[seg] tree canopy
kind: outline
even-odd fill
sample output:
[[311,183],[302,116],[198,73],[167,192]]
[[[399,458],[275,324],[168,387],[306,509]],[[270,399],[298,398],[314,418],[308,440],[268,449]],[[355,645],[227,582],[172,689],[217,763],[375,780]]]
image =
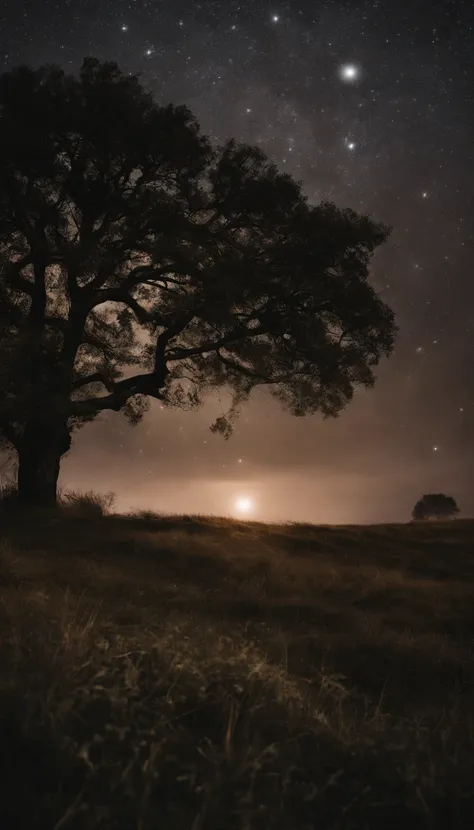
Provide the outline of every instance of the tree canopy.
[[460,512],[457,503],[453,497],[440,494],[425,494],[416,504],[413,510],[412,516],[414,520],[445,519],[453,518]]
[[70,432],[107,410],[122,411],[133,423],[141,418],[151,395],[169,406],[195,406],[215,387],[227,387],[233,399],[228,413],[213,426],[228,436],[240,406],[255,387],[264,385],[294,415],[336,416],[351,399],[357,386],[372,387],[377,363],[392,351],[396,329],[393,314],[368,281],[370,260],[375,250],[387,239],[389,228],[353,211],[327,202],[311,206],[297,181],[277,170],[260,149],[231,140],[214,149],[186,106],[158,105],[135,76],[123,74],[117,65],[88,58],[75,78],[56,66],[21,67],[0,77],[0,388],[0,433],[25,458],[33,453],[37,470],[47,477],[45,453],[38,443],[61,455],[70,447]]

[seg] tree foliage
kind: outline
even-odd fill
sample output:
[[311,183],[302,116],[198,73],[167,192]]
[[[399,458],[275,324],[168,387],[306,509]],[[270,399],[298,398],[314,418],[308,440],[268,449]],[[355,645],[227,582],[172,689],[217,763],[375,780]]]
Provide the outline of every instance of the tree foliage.
[[62,433],[62,453],[67,449],[69,432],[106,410],[123,411],[132,423],[141,419],[150,395],[171,406],[196,406],[211,388],[226,387],[233,397],[230,412],[213,426],[228,435],[240,406],[254,387],[264,385],[295,416],[318,412],[335,417],[350,401],[357,386],[372,386],[378,360],[392,351],[396,328],[393,315],[367,280],[372,253],[387,239],[389,229],[367,217],[329,203],[310,205],[297,182],[279,171],[258,148],[231,141],[214,150],[186,106],[158,106],[135,77],[123,74],[116,64],[85,59],[78,77],[69,76],[57,67],[19,68],[0,77],[0,392],[0,432],[19,451],[30,423],[35,422],[34,440],[54,429]]
[[455,517],[459,512],[459,508],[454,498],[440,493],[441,494],[425,494],[416,504],[413,510],[412,516],[414,520],[449,519]]

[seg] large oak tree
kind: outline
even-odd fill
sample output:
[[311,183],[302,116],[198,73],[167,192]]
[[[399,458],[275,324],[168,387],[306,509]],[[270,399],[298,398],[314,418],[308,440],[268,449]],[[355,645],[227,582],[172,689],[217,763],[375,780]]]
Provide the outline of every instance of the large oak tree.
[[373,251],[385,240],[390,230],[369,218],[327,203],[310,206],[297,182],[277,170],[259,149],[231,141],[215,151],[186,107],[158,106],[135,77],[126,75],[114,64],[86,59],[77,78],[56,67],[19,68],[0,77],[0,434],[18,454],[18,484],[21,499],[29,503],[54,504],[61,457],[69,449],[73,431],[105,410],[123,411],[132,422],[139,420],[151,396],[170,406],[196,405],[212,387],[225,387],[233,394],[229,415],[213,426],[228,433],[238,408],[254,387],[264,384],[295,416],[317,412],[334,417],[347,405],[357,386],[372,386],[378,360],[392,351],[395,329],[393,315],[368,282],[368,268]]

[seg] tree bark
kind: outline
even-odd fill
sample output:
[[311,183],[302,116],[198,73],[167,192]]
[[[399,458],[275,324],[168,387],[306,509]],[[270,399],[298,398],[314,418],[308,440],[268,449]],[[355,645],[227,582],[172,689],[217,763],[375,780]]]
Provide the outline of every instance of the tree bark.
[[57,488],[61,458],[70,448],[71,440],[69,431],[66,424],[43,422],[39,420],[33,420],[27,423],[21,440],[17,448],[18,452],[18,493],[20,503],[27,506],[54,507],[57,502]]

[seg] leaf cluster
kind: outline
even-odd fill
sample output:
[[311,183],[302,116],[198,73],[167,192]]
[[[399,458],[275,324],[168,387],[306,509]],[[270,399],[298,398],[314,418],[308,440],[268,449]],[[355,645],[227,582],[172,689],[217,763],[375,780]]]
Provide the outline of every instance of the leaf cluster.
[[0,350],[1,434],[16,446],[25,424],[32,416],[77,428],[106,410],[122,410],[135,423],[144,412],[150,395],[171,406],[196,406],[211,389],[226,387],[233,397],[230,412],[214,427],[228,435],[241,404],[256,386],[264,386],[294,415],[320,412],[334,417],[346,406],[358,386],[371,387],[379,359],[392,351],[396,329],[392,311],[383,303],[368,280],[371,256],[387,237],[390,229],[350,210],[341,210],[331,203],[309,205],[300,184],[278,170],[258,148],[232,141],[215,150],[186,106],[158,106],[134,76],[124,74],[117,65],[88,58],[75,78],[55,66],[21,67],[0,77]]

